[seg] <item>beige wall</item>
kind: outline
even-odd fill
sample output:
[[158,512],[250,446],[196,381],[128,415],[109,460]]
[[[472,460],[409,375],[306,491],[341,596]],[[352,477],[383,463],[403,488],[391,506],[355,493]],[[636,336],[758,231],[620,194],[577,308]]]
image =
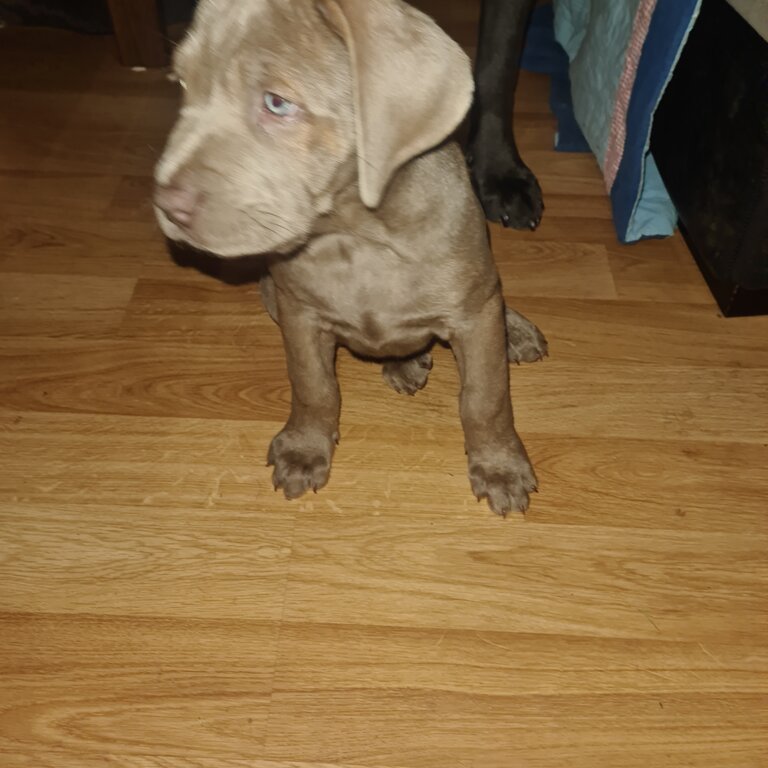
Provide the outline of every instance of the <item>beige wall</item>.
[[729,0],[731,5],[768,41],[768,0]]

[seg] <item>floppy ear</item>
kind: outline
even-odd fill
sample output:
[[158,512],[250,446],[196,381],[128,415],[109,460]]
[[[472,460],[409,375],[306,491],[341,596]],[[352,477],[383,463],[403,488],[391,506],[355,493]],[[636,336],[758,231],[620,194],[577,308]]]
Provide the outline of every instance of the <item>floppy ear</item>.
[[440,143],[457,127],[470,107],[473,89],[470,61],[458,45],[445,34],[429,16],[398,0],[319,0],[320,11],[346,43],[350,55],[353,84],[360,196],[366,207],[375,208],[380,204],[389,181],[397,169],[407,161]]

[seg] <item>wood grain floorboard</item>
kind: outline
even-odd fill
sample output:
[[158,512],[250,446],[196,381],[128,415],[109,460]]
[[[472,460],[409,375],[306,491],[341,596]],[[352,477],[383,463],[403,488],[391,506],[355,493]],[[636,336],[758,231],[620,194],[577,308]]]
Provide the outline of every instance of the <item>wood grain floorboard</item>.
[[[410,399],[386,388],[378,366],[339,352],[343,431],[329,485],[318,494],[290,502],[273,492],[265,457],[269,441],[287,417],[290,398],[280,334],[261,306],[253,265],[206,261],[182,267],[171,259],[151,214],[152,169],[178,106],[178,92],[162,72],[135,72],[117,67],[111,41],[50,31],[0,29],[0,765],[9,768],[607,768],[763,768],[768,752],[768,318],[723,319],[681,238],[618,245],[602,180],[593,156],[554,153],[547,77],[523,73],[517,99],[519,145],[545,190],[546,213],[536,233],[490,228],[507,300],[541,326],[551,343],[549,360],[510,371],[516,417],[542,486],[527,515],[498,520],[470,496],[457,406],[458,380],[452,354],[438,346],[428,387]],[[478,4],[425,0],[421,5],[473,51]]]

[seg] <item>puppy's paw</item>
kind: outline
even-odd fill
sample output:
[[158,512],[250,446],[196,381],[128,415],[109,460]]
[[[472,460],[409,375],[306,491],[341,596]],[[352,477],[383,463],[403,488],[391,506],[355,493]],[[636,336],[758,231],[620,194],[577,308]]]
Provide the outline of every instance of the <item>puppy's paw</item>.
[[267,464],[274,467],[272,482],[275,490],[282,489],[287,500],[297,498],[309,490],[317,491],[328,482],[334,443],[338,441],[335,436],[329,438],[319,432],[290,429],[286,428],[273,439],[268,452]]
[[502,462],[495,456],[493,461],[469,461],[469,476],[472,489],[478,500],[485,498],[491,510],[504,517],[515,508],[524,513],[529,506],[529,494],[537,490],[537,480],[529,461],[523,453],[514,452],[506,455]]
[[489,162],[471,162],[475,189],[482,205],[487,219],[515,229],[536,229],[541,219],[544,207],[541,190],[536,178],[530,170],[521,162],[510,159],[504,160],[499,158]]
[[433,363],[431,354],[426,352],[414,357],[401,360],[394,360],[384,363],[382,370],[383,379],[396,391],[402,394],[413,395],[425,386]]
[[523,316],[513,310],[506,308],[507,351],[509,361],[514,363],[527,362],[535,362],[541,360],[548,355],[548,344],[545,337],[537,327]]

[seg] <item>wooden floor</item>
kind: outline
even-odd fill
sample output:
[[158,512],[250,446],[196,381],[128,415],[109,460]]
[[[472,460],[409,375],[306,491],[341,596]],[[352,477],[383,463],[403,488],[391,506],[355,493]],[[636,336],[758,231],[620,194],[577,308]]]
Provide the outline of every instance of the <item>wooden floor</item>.
[[[492,230],[508,301],[540,324],[551,344],[550,360],[511,371],[517,420],[542,485],[528,515],[499,520],[470,496],[457,411],[457,378],[450,353],[439,349],[430,385],[414,398],[401,397],[383,385],[378,368],[341,353],[342,437],[329,486],[316,496],[290,503],[272,491],[264,460],[268,442],[287,417],[289,394],[279,334],[261,307],[256,285],[231,286],[170,262],[149,206],[152,167],[174,115],[176,92],[160,73],[119,70],[108,39],[0,31],[0,764],[4,768],[137,767],[144,768],[455,768],[695,766],[738,768],[768,766],[768,318],[723,320],[679,237],[622,248],[615,239],[606,195],[592,156],[554,153],[545,78],[524,75],[519,100],[518,138],[547,196],[544,221],[536,233]],[[453,2],[440,19],[471,39],[472,7]]]

